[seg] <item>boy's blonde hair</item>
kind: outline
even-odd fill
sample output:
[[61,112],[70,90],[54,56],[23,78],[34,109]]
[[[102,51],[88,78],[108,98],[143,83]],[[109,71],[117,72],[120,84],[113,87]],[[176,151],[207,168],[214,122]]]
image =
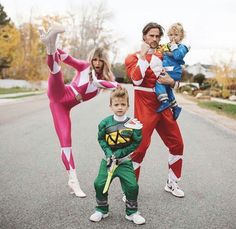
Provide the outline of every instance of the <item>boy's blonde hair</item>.
[[110,105],[112,105],[112,102],[114,98],[121,98],[126,99],[128,105],[129,107],[129,97],[128,92],[126,88],[117,88],[113,90],[110,95]]
[[182,24],[178,22],[179,23],[175,23],[170,26],[168,30],[167,35],[171,35],[170,34],[172,31],[177,32],[180,34],[181,40],[183,40],[185,36],[185,32],[183,28],[183,25]]

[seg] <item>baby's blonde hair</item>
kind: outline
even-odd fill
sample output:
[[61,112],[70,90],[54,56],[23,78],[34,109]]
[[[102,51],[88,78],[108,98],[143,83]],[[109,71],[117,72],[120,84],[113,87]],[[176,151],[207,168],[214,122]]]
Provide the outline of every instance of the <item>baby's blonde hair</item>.
[[185,32],[183,28],[183,25],[180,23],[179,22],[172,24],[169,28],[167,34],[167,35],[171,35],[169,34],[173,31],[180,33],[181,40],[183,40],[185,36]]

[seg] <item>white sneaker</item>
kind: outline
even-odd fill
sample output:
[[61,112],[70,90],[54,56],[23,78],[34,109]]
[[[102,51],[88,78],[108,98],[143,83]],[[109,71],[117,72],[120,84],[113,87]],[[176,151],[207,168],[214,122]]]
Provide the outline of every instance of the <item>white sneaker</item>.
[[135,212],[137,213],[134,213],[128,216],[129,215],[127,215],[124,217],[130,221],[133,221],[135,224],[140,225],[145,223],[145,219],[141,216],[139,212]]
[[167,182],[165,187],[165,191],[169,192],[173,195],[177,197],[184,197],[184,192],[180,189],[178,185],[175,181],[170,181],[172,182]]
[[77,179],[69,179],[68,184],[72,191],[71,190],[71,194],[75,194],[77,197],[81,197],[82,198],[86,197],[86,195],[81,189],[79,183]]
[[94,222],[98,222],[102,220],[104,218],[108,217],[108,213],[106,214],[104,214],[98,211],[94,211],[96,212],[94,213],[90,216],[90,220]]
[[60,32],[61,33],[65,32],[65,30],[63,26],[59,25],[55,25],[51,27],[47,33],[46,34],[42,28],[39,29],[40,37],[42,41],[45,45],[47,50],[47,54],[49,54],[50,55],[55,53],[56,51],[56,42],[57,36]]

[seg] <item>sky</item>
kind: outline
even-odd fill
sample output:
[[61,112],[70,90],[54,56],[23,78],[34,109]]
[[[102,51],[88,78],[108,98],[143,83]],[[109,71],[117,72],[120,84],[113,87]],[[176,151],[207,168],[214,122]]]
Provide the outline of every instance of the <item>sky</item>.
[[[236,60],[236,30],[234,25],[236,21],[236,0],[200,0],[196,1],[184,0],[171,0],[167,1],[153,0],[105,0],[107,9],[114,14],[110,21],[109,25],[113,31],[115,36],[123,39],[119,44],[119,50],[118,61],[122,62],[128,53],[134,52],[139,49],[141,43],[142,37],[141,31],[146,24],[151,21],[159,23],[167,30],[172,23],[178,22],[182,23],[186,32],[186,37],[183,42],[191,47],[190,51],[185,58],[185,64],[192,65],[197,63],[208,64],[216,64],[220,62],[229,63],[230,59]],[[81,5],[88,5],[95,4],[101,0],[20,0],[1,0],[0,3],[4,6],[4,10],[16,25],[29,20],[31,12],[34,17],[54,14],[63,15],[72,9],[81,8]],[[167,42],[168,38],[166,36],[162,38],[161,42]]]

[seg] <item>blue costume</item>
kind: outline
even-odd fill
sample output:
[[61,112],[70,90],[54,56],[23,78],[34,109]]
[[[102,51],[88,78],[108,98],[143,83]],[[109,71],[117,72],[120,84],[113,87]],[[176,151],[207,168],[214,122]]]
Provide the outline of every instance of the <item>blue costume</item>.
[[[182,76],[182,69],[181,65],[185,64],[184,60],[183,60],[186,54],[188,53],[189,49],[190,48],[185,45],[181,44],[177,44],[171,45],[169,44],[165,47],[169,47],[169,51],[165,50],[163,57],[163,66],[166,70],[169,75],[176,81],[180,81]],[[173,108],[174,118],[175,119],[177,119],[179,114],[181,110],[181,108],[177,106],[177,105],[173,91],[170,85],[164,85],[157,82],[156,83],[155,90],[158,99],[161,103],[160,107],[157,110],[157,112],[161,112],[171,106]]]

